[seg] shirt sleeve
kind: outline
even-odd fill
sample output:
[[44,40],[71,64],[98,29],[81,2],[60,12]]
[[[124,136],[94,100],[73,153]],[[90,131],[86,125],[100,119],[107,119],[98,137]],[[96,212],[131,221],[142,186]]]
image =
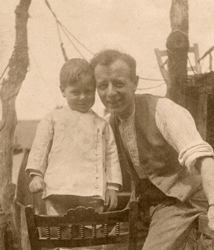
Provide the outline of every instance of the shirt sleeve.
[[105,133],[106,151],[105,155],[105,159],[107,178],[107,184],[108,188],[112,187],[110,188],[117,190],[122,186],[122,175],[119,161],[117,148],[114,137],[113,132],[109,123],[107,122],[106,121]]
[[43,177],[42,173],[39,171],[34,170],[30,169],[29,171],[28,169],[29,175],[30,177],[37,176]]
[[163,136],[166,140],[179,154],[178,159],[181,165],[188,167],[191,170],[194,166],[197,159],[201,157],[208,156],[213,156],[213,150],[211,146],[206,142],[202,139],[199,133],[196,128],[194,120],[190,113],[184,108],[180,106],[172,101],[166,98],[160,98],[157,103],[155,117],[157,126]]
[[27,173],[31,175],[37,171],[37,175],[44,176],[48,163],[48,156],[51,148],[53,137],[53,135],[52,114],[50,113],[43,119],[41,121],[38,125],[36,133],[31,150],[29,156],[27,165],[26,169]]
[[119,191],[120,187],[120,185],[119,184],[111,183],[107,183],[107,189],[111,189],[117,191]]

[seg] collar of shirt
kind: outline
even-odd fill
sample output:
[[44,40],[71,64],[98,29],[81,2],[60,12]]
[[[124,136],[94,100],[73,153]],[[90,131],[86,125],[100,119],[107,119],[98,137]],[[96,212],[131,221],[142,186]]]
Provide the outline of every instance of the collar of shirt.
[[131,122],[129,121],[134,120],[135,112],[135,107],[134,105],[134,109],[132,113],[128,118],[124,119],[122,119],[118,117],[118,119],[121,124],[125,124]]

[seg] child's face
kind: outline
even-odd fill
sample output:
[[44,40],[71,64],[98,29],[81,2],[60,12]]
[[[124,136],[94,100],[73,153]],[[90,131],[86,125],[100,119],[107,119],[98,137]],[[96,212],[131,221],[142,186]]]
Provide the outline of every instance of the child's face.
[[95,101],[95,84],[91,81],[93,81],[91,77],[86,75],[74,84],[68,86],[64,89],[60,89],[63,95],[66,99],[68,104],[71,109],[76,110],[83,113],[87,112],[93,105]]

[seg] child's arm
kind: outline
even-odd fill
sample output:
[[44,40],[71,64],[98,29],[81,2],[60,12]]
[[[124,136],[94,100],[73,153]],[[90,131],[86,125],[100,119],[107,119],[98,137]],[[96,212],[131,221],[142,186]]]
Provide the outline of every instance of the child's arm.
[[104,206],[107,207],[108,212],[109,211],[113,210],[117,207],[118,201],[117,195],[117,191],[113,189],[107,189],[106,193]]
[[48,156],[50,151],[53,138],[53,133],[52,118],[51,114],[49,114],[43,119],[41,121],[38,125],[34,141],[29,155],[26,170],[32,179],[32,180],[29,186],[31,192],[38,192],[43,190],[44,188],[44,184],[43,177],[45,173],[48,163]]
[[107,184],[106,198],[105,201],[106,205],[108,205],[108,210],[112,210],[116,208],[117,206],[118,201],[117,196],[117,190],[118,192],[122,185],[122,175],[120,166],[119,161],[117,148],[114,137],[113,132],[109,124],[108,122],[105,130],[106,144],[106,164]]
[[38,175],[33,175],[32,178],[32,180],[29,185],[30,192],[34,193],[38,193],[39,192],[44,191],[45,184],[44,181],[43,177]]

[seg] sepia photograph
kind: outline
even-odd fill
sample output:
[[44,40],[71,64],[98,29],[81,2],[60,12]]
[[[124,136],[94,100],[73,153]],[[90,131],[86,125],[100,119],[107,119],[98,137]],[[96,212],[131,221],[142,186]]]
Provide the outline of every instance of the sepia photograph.
[[213,64],[214,48],[214,2],[209,0],[21,0],[6,1],[0,0],[0,194],[0,250],[71,250],[214,250],[214,68]]

